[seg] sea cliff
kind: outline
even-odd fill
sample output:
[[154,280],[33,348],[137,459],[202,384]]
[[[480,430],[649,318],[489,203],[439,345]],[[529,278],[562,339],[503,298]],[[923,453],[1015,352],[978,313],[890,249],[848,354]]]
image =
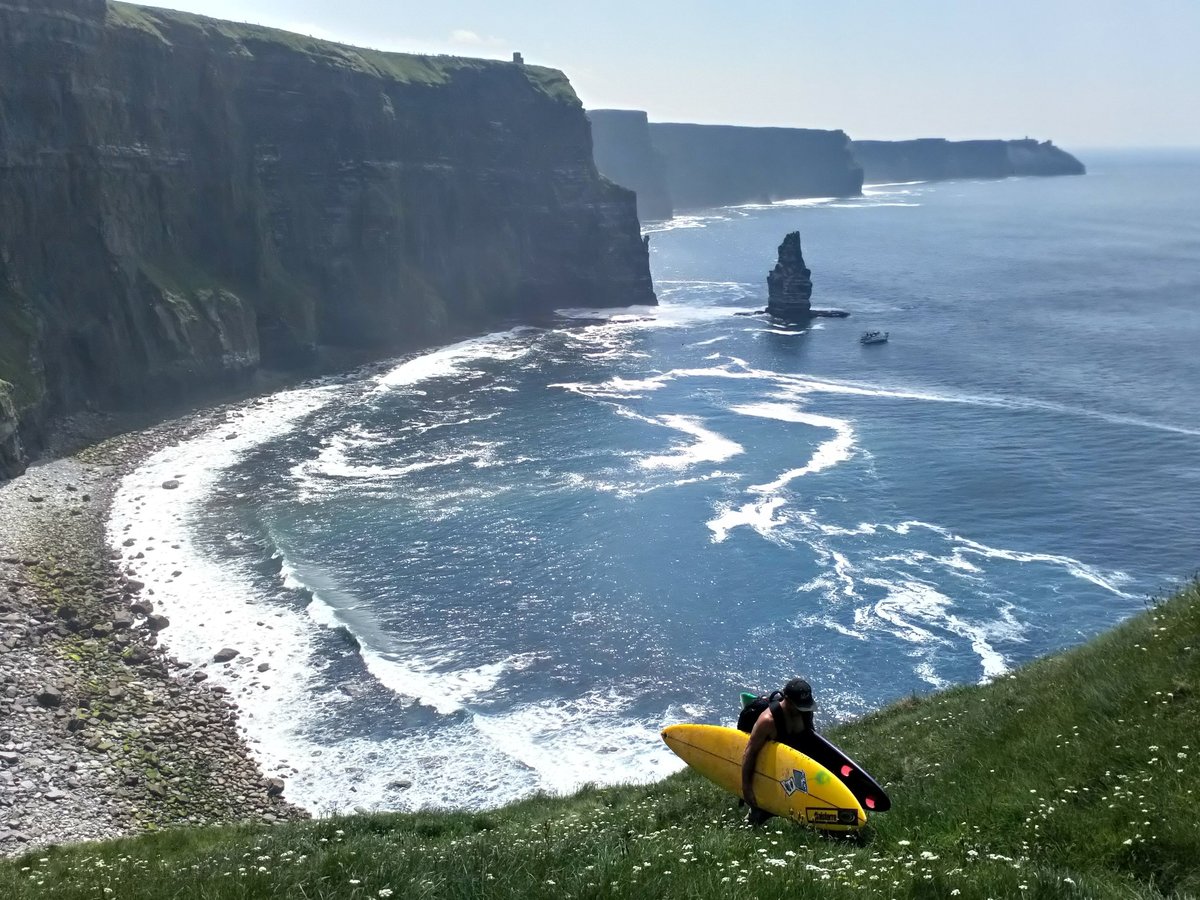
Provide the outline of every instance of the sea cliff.
[[605,177],[636,192],[639,218],[643,221],[671,219],[674,207],[667,187],[665,160],[651,143],[647,113],[637,110],[588,110],[588,116],[591,122],[595,161],[598,169]]
[[505,317],[540,313],[557,305],[598,306],[655,302],[633,194],[601,178],[594,167],[588,119],[564,75],[556,70],[505,62],[381,53],[267,29],[101,0],[0,0],[0,216],[13,227],[0,230],[0,380],[11,382],[11,403],[0,404],[0,478],[21,470],[20,440],[36,450],[53,420],[81,409],[120,409],[217,393],[261,370],[308,367],[328,346],[381,355],[421,346]]
[[844,132],[794,128],[773,128],[648,122],[645,112],[633,110],[591,110],[591,119],[597,166],[605,177],[637,192],[640,214],[645,218],[669,219],[676,210],[821,196],[855,196],[861,194],[862,170],[850,153],[850,140]]
[[1081,162],[1049,141],[1039,142],[1033,139],[950,141],[938,138],[903,141],[852,141],[853,154],[862,166],[866,183],[942,180],[965,178],[1001,178],[1020,175],[1046,176],[1084,174],[1086,170]]
[[771,201],[783,199],[824,196],[856,196],[861,193],[862,171],[850,152],[850,140],[844,132],[810,129],[664,123],[649,124],[652,143],[665,160],[669,193],[676,209],[684,209]]

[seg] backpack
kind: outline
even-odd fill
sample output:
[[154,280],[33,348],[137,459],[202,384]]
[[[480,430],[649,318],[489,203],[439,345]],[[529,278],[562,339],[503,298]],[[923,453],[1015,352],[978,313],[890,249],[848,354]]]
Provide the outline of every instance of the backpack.
[[745,704],[738,717],[736,726],[738,730],[748,733],[752,730],[754,725],[763,712],[774,704],[776,708],[783,696],[781,691],[773,691],[767,694],[762,694]]
[[777,737],[778,742],[798,746],[797,742],[805,740],[814,730],[812,712],[802,713],[803,726],[793,734],[788,728],[784,717],[780,713],[779,706],[784,694],[778,689],[769,693],[759,695],[744,705],[739,715],[736,726],[738,730],[749,733],[758,719],[765,710],[770,708],[776,725]]

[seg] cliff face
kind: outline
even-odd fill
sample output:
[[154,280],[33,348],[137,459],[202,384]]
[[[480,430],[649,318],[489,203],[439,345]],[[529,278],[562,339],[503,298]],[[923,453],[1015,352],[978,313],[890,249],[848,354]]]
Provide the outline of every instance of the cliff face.
[[1029,139],[1006,141],[1001,140],[953,141],[942,139],[921,139],[908,141],[853,141],[853,153],[864,169],[864,182],[874,183],[965,178],[1001,178],[1017,175],[1061,175],[1084,174],[1085,168],[1078,160],[1049,141],[1041,142]]
[[588,116],[591,122],[595,161],[599,171],[612,181],[636,192],[639,218],[644,221],[670,219],[673,214],[673,206],[667,186],[665,163],[661,155],[652,145],[646,112],[636,110],[588,110]]
[[862,170],[850,153],[850,141],[844,132],[788,128],[766,128],[714,125],[650,123],[651,142],[665,160],[669,194],[677,209],[706,207],[820,196],[853,196],[861,194]]
[[654,303],[646,249],[640,238],[633,193],[600,179],[593,163],[588,119],[564,76],[555,70],[491,61],[378,53],[260,28],[101,0],[0,0],[0,222],[0,378],[8,381],[25,436],[36,436],[39,421],[85,407],[108,408],[185,397],[244,377],[260,366],[285,367],[306,363],[321,344],[384,352],[420,346],[493,317],[565,306]]
[[24,456],[19,434],[19,421],[15,406],[12,400],[12,386],[0,380],[0,478],[6,472],[15,472],[20,470],[23,464]]

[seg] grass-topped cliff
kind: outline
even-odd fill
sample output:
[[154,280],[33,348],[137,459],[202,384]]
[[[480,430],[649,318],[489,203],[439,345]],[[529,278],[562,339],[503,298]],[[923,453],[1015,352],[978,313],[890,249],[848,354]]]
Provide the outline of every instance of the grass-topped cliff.
[[1145,898],[1200,896],[1200,727],[1200,586],[1196,585],[1081,648],[1037,662],[986,687],[963,687],[897,704],[830,734],[890,788],[894,811],[873,817],[863,841],[835,840],[776,819],[759,831],[745,827],[731,797],[687,771],[650,786],[585,791],[563,799],[539,798],[489,813],[360,816],[284,826],[165,832],[108,844],[44,851],[0,866],[0,895],[9,898],[352,898],[698,897]]
[[[256,48],[299,53],[313,64],[408,84],[438,85],[448,83],[454,74],[463,70],[487,71],[508,74],[515,68],[508,62],[468,57],[387,52],[349,45],[255,24],[227,21],[175,10],[151,8],[113,0],[108,4],[107,23],[108,27],[137,29],[170,46],[181,38],[211,42],[228,53],[253,56]],[[557,69],[527,65],[516,68],[536,88],[555,100],[579,106],[580,102],[565,74]]]
[[[81,410],[111,410],[209,397],[250,381],[259,371],[307,369],[324,356],[387,356],[563,306],[606,306],[655,302],[633,194],[602,179],[593,164],[590,131],[582,106],[562,72],[512,62],[380,52],[261,27],[101,0],[8,0],[0,8],[0,219],[15,226],[0,232],[0,379],[10,383],[22,437],[36,448],[46,423]],[[21,466],[0,458],[0,479],[16,473]]]

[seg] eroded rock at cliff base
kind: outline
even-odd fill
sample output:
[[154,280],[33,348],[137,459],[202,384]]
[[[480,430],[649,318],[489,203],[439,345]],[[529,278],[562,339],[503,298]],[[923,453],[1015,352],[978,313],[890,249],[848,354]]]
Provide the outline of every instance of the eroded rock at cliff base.
[[767,277],[769,298],[766,312],[771,316],[789,321],[806,320],[811,314],[810,300],[812,292],[811,272],[806,266],[802,255],[800,233],[796,231],[787,234],[779,247],[777,264]]
[[25,466],[25,458],[19,435],[19,421],[17,411],[12,398],[12,386],[0,380],[0,481],[23,473]]

